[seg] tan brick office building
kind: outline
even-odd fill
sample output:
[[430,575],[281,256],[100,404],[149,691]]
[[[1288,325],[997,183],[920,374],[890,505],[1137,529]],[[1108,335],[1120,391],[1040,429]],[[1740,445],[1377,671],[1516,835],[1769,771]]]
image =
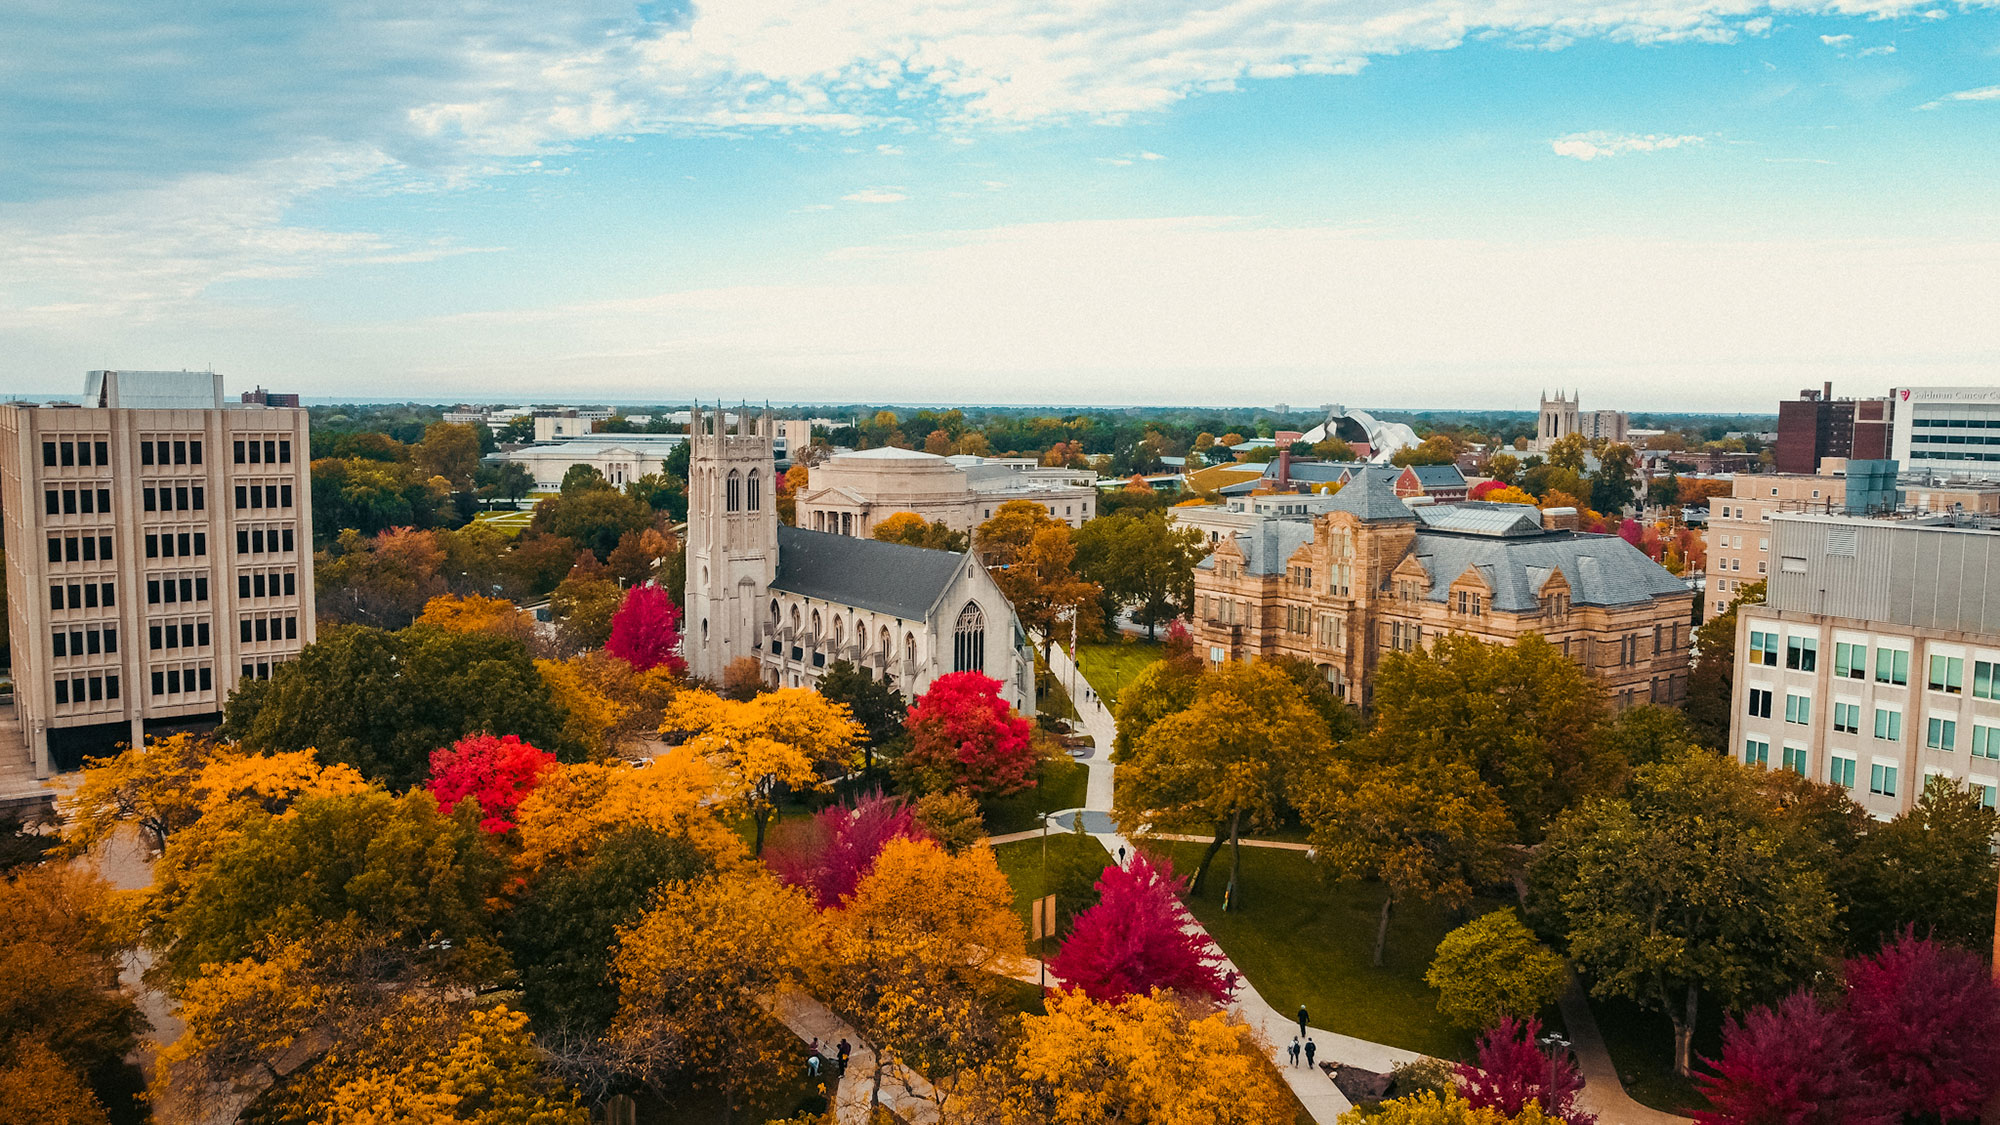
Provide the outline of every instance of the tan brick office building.
[[1526,506],[1484,503],[1410,508],[1373,474],[1361,474],[1337,495],[1330,510],[1314,516],[1271,516],[1221,541],[1196,571],[1193,633],[1198,651],[1212,661],[1284,654],[1313,661],[1346,700],[1366,707],[1372,671],[1385,651],[1410,650],[1441,633],[1464,633],[1492,642],[1512,642],[1528,632],[1541,633],[1600,679],[1618,705],[1680,701],[1686,691],[1693,591],[1623,539],[1543,526],[1544,514]]
[[17,721],[37,776],[77,768],[81,756],[139,739],[148,728],[214,720],[240,680],[269,677],[272,666],[294,657],[315,636],[307,412],[302,409],[224,403],[220,377],[208,372],[89,372],[82,406],[0,405],[0,503],[6,518],[7,576]]

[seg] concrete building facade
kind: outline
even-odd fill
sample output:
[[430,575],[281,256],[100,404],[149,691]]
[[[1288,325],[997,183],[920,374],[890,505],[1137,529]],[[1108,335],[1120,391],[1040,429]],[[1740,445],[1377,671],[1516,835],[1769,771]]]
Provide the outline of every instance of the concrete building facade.
[[78,768],[83,754],[105,754],[118,742],[138,742],[148,730],[216,720],[229,693],[243,680],[269,678],[273,666],[294,658],[315,634],[308,416],[303,409],[224,403],[219,375],[179,372],[91,372],[82,407],[0,405],[0,508],[4,508],[16,715],[37,776]]
[[810,480],[796,501],[798,527],[863,538],[872,537],[874,526],[898,513],[909,512],[959,531],[971,532],[1009,500],[1028,500],[1043,506],[1052,517],[1078,528],[1097,513],[1097,476],[1090,470],[1041,467],[1030,461],[963,456],[946,457],[918,451],[889,447],[834,455],[810,470]]
[[1892,455],[1908,472],[1941,474],[1992,479],[2000,478],[2000,387],[1908,387],[1892,389],[1890,397],[1894,409]]
[[1544,514],[1526,506],[1475,502],[1457,505],[1406,506],[1383,477],[1362,473],[1322,510],[1300,515],[1263,514],[1232,534],[1219,536],[1212,554],[1195,569],[1193,633],[1197,651],[1213,662],[1287,654],[1313,662],[1343,699],[1367,707],[1373,670],[1385,653],[1411,650],[1445,632],[1510,644],[1529,632],[1540,633],[1602,681],[1615,703],[1676,702],[1685,694],[1694,592],[1624,540],[1543,526]]
[[1771,518],[1780,513],[1841,514],[1845,508],[1846,480],[1840,475],[1739,474],[1733,480],[1731,497],[1711,500],[1707,536],[1706,619],[1720,615],[1743,588],[1766,578],[1771,566]]
[[1991,593],[2000,576],[2000,531],[1993,520],[1963,515],[1892,520],[1783,513],[1770,520],[1773,563],[1765,604],[1739,608],[1730,749],[1742,760],[1838,784],[1874,816],[1887,819],[1912,806],[1928,777],[1938,773],[1975,788],[1993,806],[2000,783],[2000,600]]

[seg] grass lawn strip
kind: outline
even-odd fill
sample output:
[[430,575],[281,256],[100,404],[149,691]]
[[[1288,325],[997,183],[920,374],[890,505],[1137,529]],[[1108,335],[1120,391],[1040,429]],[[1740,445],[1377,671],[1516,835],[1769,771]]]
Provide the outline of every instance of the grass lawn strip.
[[1118,692],[1145,668],[1163,658],[1164,646],[1157,642],[1141,641],[1086,643],[1078,646],[1078,665],[1086,680],[1102,699],[1107,707],[1115,707]]

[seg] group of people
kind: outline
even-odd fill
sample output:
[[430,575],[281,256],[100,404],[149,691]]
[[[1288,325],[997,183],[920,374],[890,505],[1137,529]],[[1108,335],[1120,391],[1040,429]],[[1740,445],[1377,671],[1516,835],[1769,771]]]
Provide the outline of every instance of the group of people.
[[1316,1045],[1309,1035],[1308,1023],[1309,1015],[1307,1010],[1302,1004],[1297,1013],[1299,1033],[1290,1043],[1288,1052],[1291,1066],[1296,1067],[1300,1065],[1302,1055],[1305,1064],[1309,1069],[1315,1065]]
[[[811,1040],[805,1064],[807,1076],[817,1078],[821,1076],[825,1063],[825,1058],[819,1041],[816,1037]],[[835,1046],[834,1063],[834,1074],[836,1081],[845,1076],[848,1068],[852,1048],[848,1040],[843,1036]]]

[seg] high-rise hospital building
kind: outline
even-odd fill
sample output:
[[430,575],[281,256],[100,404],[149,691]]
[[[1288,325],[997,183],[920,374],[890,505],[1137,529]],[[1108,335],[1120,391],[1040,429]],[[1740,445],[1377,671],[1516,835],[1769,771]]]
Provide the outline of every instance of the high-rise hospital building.
[[0,509],[4,509],[7,590],[15,698],[13,722],[36,777],[78,768],[84,754],[103,755],[152,731],[215,721],[231,691],[245,679],[270,677],[272,666],[294,658],[315,634],[307,411],[224,401],[221,376],[204,372],[92,371],[81,404],[0,404]]

